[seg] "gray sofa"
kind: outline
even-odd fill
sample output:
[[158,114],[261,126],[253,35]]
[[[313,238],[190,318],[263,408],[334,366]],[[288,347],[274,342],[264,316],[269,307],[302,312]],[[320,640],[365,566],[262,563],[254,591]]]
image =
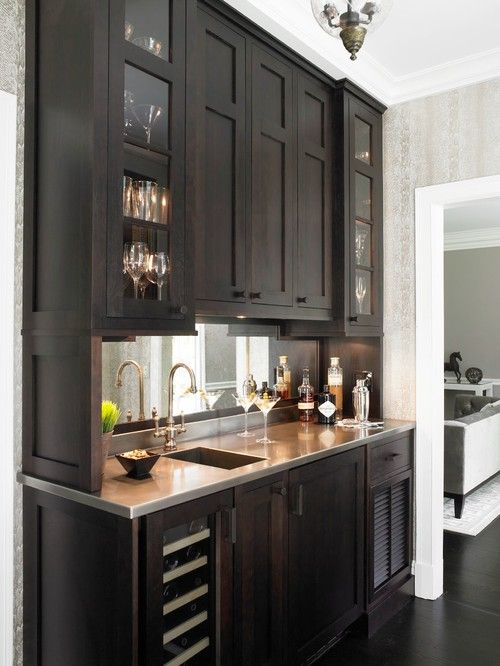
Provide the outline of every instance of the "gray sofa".
[[455,402],[455,420],[445,421],[444,434],[444,484],[445,496],[453,498],[455,503],[455,518],[462,518],[465,497],[500,471],[500,402],[497,398],[467,395],[457,395]]

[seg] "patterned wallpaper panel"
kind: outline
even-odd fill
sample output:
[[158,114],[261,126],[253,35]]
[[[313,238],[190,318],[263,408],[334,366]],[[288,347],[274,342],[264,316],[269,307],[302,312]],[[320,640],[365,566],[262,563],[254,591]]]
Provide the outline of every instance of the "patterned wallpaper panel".
[[391,107],[384,116],[384,329],[384,413],[386,417],[414,419],[415,414],[415,285],[414,204],[415,188],[500,173],[500,78]]

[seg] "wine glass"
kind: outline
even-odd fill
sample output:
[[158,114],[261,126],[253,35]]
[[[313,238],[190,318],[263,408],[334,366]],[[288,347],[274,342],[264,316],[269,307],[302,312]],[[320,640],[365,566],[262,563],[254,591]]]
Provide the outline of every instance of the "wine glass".
[[280,398],[274,389],[269,388],[255,399],[255,403],[264,415],[264,436],[261,438],[256,440],[258,443],[267,444],[273,443],[273,440],[270,440],[267,435],[267,417],[272,408],[276,405]]
[[159,117],[164,113],[164,108],[158,105],[144,104],[133,105],[132,110],[136,118],[146,133],[146,141],[149,145],[151,141],[151,133],[154,126]]
[[134,125],[135,115],[133,112],[133,107],[135,99],[134,93],[129,90],[124,90],[124,134],[128,135],[131,131]]
[[253,436],[248,430],[248,412],[250,408],[254,403],[256,398],[255,392],[251,391],[246,392],[244,389],[241,393],[233,394],[233,397],[240,406],[244,409],[245,417],[245,429],[243,432],[237,433],[238,436],[244,438]]
[[157,285],[158,289],[157,294],[157,300],[162,300],[162,287],[169,272],[170,266],[168,255],[164,252],[157,252],[150,255],[148,264],[147,277],[150,282]]
[[139,279],[138,290],[139,288],[140,297],[143,301],[145,298],[145,294],[146,290],[150,283],[149,279],[148,279],[146,274],[145,274]]
[[356,260],[357,264],[363,263],[361,259],[364,259],[366,243],[367,235],[366,231],[356,230],[355,247]]
[[358,308],[360,313],[362,313],[364,308],[363,309],[363,304],[367,289],[366,278],[363,276],[356,276],[356,296],[358,303]]
[[124,34],[125,40],[130,41],[132,40],[132,38],[134,31],[135,27],[134,26],[131,22],[127,21],[125,21],[124,28]]
[[134,242],[125,244],[124,249],[124,256],[123,261],[127,272],[133,281],[134,285],[134,297],[138,299],[138,287],[140,278],[145,274],[148,268],[149,252],[147,244],[143,242]]
[[158,57],[161,57],[161,54],[163,46],[162,42],[154,37],[140,37],[132,39],[132,43],[149,52]]

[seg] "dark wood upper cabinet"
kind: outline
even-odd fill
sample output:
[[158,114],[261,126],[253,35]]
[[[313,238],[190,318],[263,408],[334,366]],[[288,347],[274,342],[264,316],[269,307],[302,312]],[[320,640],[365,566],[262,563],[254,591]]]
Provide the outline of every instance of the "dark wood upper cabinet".
[[298,121],[297,186],[297,265],[295,273],[295,286],[296,302],[299,308],[318,308],[332,311],[332,281],[333,277],[332,254],[333,215],[332,210],[332,198],[335,185],[332,181],[332,119],[331,90],[329,86],[299,72],[297,76],[297,117]]
[[260,304],[288,306],[293,306],[293,289],[294,235],[296,212],[296,174],[294,168],[296,161],[295,125],[293,95],[293,68],[283,60],[253,44],[252,49],[252,148],[251,174],[252,182],[251,285],[250,298]]
[[246,302],[246,199],[245,194],[247,162],[246,137],[246,38],[211,14],[198,8],[197,65],[199,79],[197,105],[198,110],[197,137],[197,215],[195,225],[195,291],[200,312],[211,305],[215,311],[220,306],[216,302]]
[[286,616],[285,599],[287,562],[286,555],[287,521],[286,475],[277,475],[235,488],[236,526],[236,538],[234,561],[235,654],[232,663],[244,666],[275,666],[286,663],[284,640],[286,633]]
[[364,450],[355,450],[295,469],[289,473],[290,504],[289,533],[289,605],[289,664],[309,664],[312,657],[363,613],[364,565]]

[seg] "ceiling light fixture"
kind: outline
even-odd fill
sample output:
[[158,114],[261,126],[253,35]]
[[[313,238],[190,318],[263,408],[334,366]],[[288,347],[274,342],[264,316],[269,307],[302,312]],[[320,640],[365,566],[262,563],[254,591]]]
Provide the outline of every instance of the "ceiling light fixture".
[[327,33],[341,39],[346,50],[351,53],[350,60],[356,60],[358,52],[363,45],[367,31],[373,32],[385,19],[392,5],[392,0],[336,0],[336,2],[325,2],[325,0],[311,0],[311,8],[318,23]]

